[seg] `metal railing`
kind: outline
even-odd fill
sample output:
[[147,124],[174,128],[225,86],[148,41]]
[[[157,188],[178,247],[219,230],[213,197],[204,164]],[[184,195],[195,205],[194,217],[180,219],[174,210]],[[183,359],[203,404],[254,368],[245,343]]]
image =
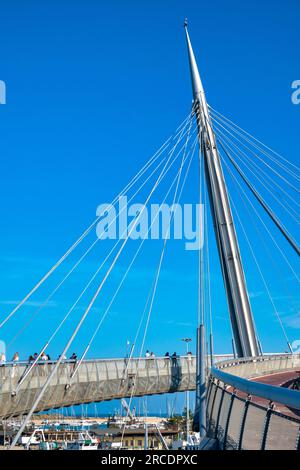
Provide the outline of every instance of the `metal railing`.
[[[220,449],[225,450],[229,449],[246,450],[270,450],[274,449],[289,450],[300,450],[300,392],[286,388],[274,386],[249,380],[243,377],[253,377],[270,373],[270,369],[274,371],[281,371],[294,370],[299,363],[299,356],[283,355],[272,356],[225,361],[212,368],[208,384],[207,397],[207,433],[209,437],[217,439]],[[287,408],[287,414],[276,410],[277,402]],[[231,374],[223,371],[230,369]]]
[[[36,411],[38,411],[84,403],[89,403],[127,397],[170,393],[195,389],[196,375],[196,360],[194,356],[180,356],[175,357],[150,358],[114,359],[88,360],[82,362],[73,379],[73,373],[77,362],[68,360],[61,363]],[[26,375],[31,365],[27,362],[7,363],[0,367],[0,417],[15,416],[28,412],[34,399],[44,385],[55,364],[53,361],[37,362],[28,375]]]

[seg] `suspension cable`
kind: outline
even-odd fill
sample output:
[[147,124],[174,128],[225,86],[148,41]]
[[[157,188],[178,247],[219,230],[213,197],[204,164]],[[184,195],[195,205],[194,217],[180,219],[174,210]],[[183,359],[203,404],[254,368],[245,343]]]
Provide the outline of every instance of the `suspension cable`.
[[[32,295],[49,277],[62,263],[74,250],[89,233],[96,224],[101,216],[100,214],[89,226],[83,233],[66,252],[41,279],[7,316],[0,324],[1,329],[4,325],[19,309]],[[131,186],[136,183],[148,168],[150,163],[150,167],[155,162],[160,155],[165,149],[166,145],[169,145],[169,141],[173,138],[170,136],[163,144],[160,148],[141,169],[114,199],[114,203],[118,198],[122,194],[126,193]],[[186,122],[191,116],[191,112],[183,122],[186,127]],[[173,139],[181,132],[179,131]],[[179,128],[182,126],[180,124]]]
[[[126,278],[140,251],[144,243],[147,236],[141,241],[138,249],[135,254],[121,281],[110,302],[99,322],[93,334],[80,359],[77,363],[75,368],[70,378],[69,385],[76,374],[87,353],[99,330],[111,307]],[[162,203],[163,205],[166,200],[169,194],[180,174],[182,170],[182,166],[181,166],[166,195]],[[159,215],[157,211],[151,223],[149,229],[148,227],[147,235],[149,234],[153,225]],[[186,175],[188,173],[192,159],[193,154],[192,152]],[[186,157],[184,156],[183,162],[183,166],[188,157],[190,152],[189,152]],[[133,350],[132,348],[130,356],[132,357]],[[129,365],[130,357],[128,362],[127,369]],[[140,329],[141,323],[140,324],[138,330]],[[135,345],[135,340],[133,344]]]
[[224,129],[226,129],[226,132],[229,132],[228,128],[229,129],[236,133],[239,137],[243,138],[245,141],[251,145],[257,150],[263,154],[261,155],[267,156],[271,161],[279,166],[281,170],[285,171],[288,175],[292,177],[299,182],[300,181],[300,177],[293,171],[277,160],[273,157],[272,157],[266,152],[257,145],[250,140],[243,134],[240,132],[235,128],[227,123],[221,118],[218,116],[214,115],[213,114],[212,119],[213,120],[220,125],[224,124]]
[[[292,353],[291,345],[282,321],[278,311],[276,307],[272,296],[266,281],[255,254],[245,229],[238,212],[234,203],[231,197],[230,197],[232,205],[235,211],[235,213],[238,219],[246,240],[254,260],[262,280],[266,290],[268,296],[272,305],[276,316],[280,325],[290,351]],[[233,181],[239,184],[236,178],[232,172],[224,158],[222,159]]]
[[51,372],[44,384],[33,404],[24,421],[20,427],[11,445],[12,449],[18,440],[39,403],[52,379],[56,373],[63,359],[81,327],[100,293],[106,281],[127,243],[131,234],[135,228],[142,214],[152,195],[165,175],[167,166],[173,154],[172,152],[165,164],[163,169],[150,192],[141,211],[133,223],[127,235],[101,282],[95,292],[88,306],[84,312],[77,325],[66,344],[62,353]]
[[[274,268],[277,272],[279,277],[281,276],[282,272],[278,265],[275,261],[271,250],[270,249],[269,245],[266,241],[257,224],[257,220],[255,220],[254,216],[256,212],[249,198],[247,197],[249,203],[253,209],[253,214],[250,212],[248,207],[246,206],[247,211],[248,211],[251,222],[250,222],[254,228],[261,242],[261,243],[265,250]],[[290,290],[287,285],[283,282],[283,287],[286,292],[288,296],[292,297]],[[261,217],[258,217],[258,219],[262,224],[270,237],[270,233],[267,227],[264,223]],[[299,282],[299,280],[289,264],[287,263],[288,266],[292,271],[297,281]],[[279,249],[278,245],[275,246]],[[247,196],[245,192],[245,196]],[[244,206],[245,204],[243,200]]]
[[231,156],[226,148],[220,140],[219,141],[221,146],[226,155],[241,177],[247,186],[251,191],[261,205],[275,224],[297,254],[300,255],[300,249],[287,230],[283,225],[274,213],[265,202],[258,192],[246,176],[238,165]]
[[[247,194],[239,183],[238,183],[241,190],[245,197],[248,201],[256,215],[265,229],[269,236],[280,253],[297,281],[298,282],[300,282],[300,280],[297,274],[290,263],[288,259],[278,244],[276,240],[265,223],[257,210],[251,201]],[[222,154],[221,156],[221,157],[223,161]]]
[[210,265],[209,248],[208,227],[207,200],[206,193],[204,190],[204,214],[205,236],[206,258],[207,275],[208,293],[207,297],[208,303],[209,321],[209,325],[210,335],[213,335],[213,329],[212,310],[211,289],[211,278]]
[[[40,350],[39,354],[37,356],[18,383],[16,388],[12,394],[16,394],[24,381],[28,376],[40,358],[43,352],[47,348],[63,325],[83,296],[98,274],[106,263],[110,256],[121,242],[122,239],[125,234],[125,230],[121,237],[114,245],[104,260],[94,274],[72,306],[68,311],[64,318],[61,321],[53,333],[50,338],[46,343]],[[179,156],[182,149],[177,154],[173,161],[169,167],[166,171],[164,175],[168,172]]]
[[208,106],[213,113],[215,113],[220,116],[231,124],[250,137],[265,148],[270,151],[288,164],[292,166],[300,172],[300,168],[278,153],[266,145],[262,142],[246,131],[231,120],[229,119],[218,111],[213,108],[209,105]]
[[[43,303],[33,314],[27,323],[17,333],[8,345],[8,347],[11,346],[18,336],[27,328],[42,309],[59,289],[76,268],[87,255],[95,245],[95,244],[101,239],[97,238],[71,269],[55,289],[54,289]],[[133,200],[153,175],[160,167],[166,159],[168,157],[164,157],[164,158],[154,169],[151,173],[142,184],[130,198],[127,203],[129,203]],[[116,215],[109,223],[107,229],[116,221]],[[125,207],[122,207],[119,215],[121,215],[125,209]],[[176,154],[176,160],[180,153],[182,149]],[[184,133],[180,140],[185,136],[187,132]],[[117,244],[116,244],[112,251],[116,248]],[[174,147],[169,151],[171,152]]]
[[[295,216],[285,207],[287,206],[293,212],[298,216],[297,210],[292,207],[288,202],[284,200],[284,203],[279,199],[275,196],[272,190],[274,185],[288,198],[297,206],[300,207],[300,204],[285,190],[261,168],[257,164],[257,163],[251,160],[247,154],[240,149],[234,141],[227,136],[221,131],[217,129],[216,134],[224,143],[224,138],[228,145],[231,145],[235,150],[231,147],[231,151],[238,159],[255,177],[260,183],[271,195],[284,209],[285,211],[299,223]],[[262,174],[271,183],[267,183],[267,181],[260,179]]]
[[[227,129],[220,123],[218,121],[217,125],[224,129],[230,135],[245,148],[251,152],[254,156],[266,166],[275,174],[281,179],[296,192],[300,194],[300,190],[291,183],[281,174],[277,171],[262,158],[256,153],[247,145],[242,141],[234,134]],[[213,117],[213,119],[216,125],[216,121]]]
[[[143,352],[144,346],[149,325],[154,303],[157,287],[165,252],[168,238],[170,231],[171,223],[176,211],[176,207],[170,217],[166,236],[164,240],[163,246],[156,273],[153,286],[150,291],[152,291],[151,299],[149,304],[149,308],[140,349],[136,370],[138,371]],[[172,207],[174,207],[176,198],[178,202],[181,196],[184,185],[182,188],[177,199],[177,195],[178,191],[181,174],[181,170],[178,178],[178,182],[174,194]],[[132,400],[136,384],[135,382],[131,392],[128,409],[129,410],[131,405]],[[122,434],[121,442],[123,442],[124,435],[126,423],[125,422]],[[126,412],[128,418],[129,411]],[[181,169],[182,171],[182,164]]]

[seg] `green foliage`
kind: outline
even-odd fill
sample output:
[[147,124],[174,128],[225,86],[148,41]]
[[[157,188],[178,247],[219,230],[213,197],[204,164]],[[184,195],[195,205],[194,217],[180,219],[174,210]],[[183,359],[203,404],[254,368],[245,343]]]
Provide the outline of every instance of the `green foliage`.
[[[184,430],[185,427],[186,429],[187,412],[187,408],[185,407],[182,414],[181,415],[179,414],[174,415],[167,420],[168,425],[170,426],[177,427],[179,431]],[[189,412],[189,418],[190,424],[192,423],[194,416],[194,415],[190,409]]]

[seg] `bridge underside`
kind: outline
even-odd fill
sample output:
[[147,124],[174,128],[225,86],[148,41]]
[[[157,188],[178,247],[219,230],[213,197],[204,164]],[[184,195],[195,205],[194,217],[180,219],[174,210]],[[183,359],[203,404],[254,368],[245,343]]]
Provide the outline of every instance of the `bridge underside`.
[[[176,359],[141,359],[138,365],[138,359],[131,360],[129,368],[123,359],[87,361],[83,362],[70,385],[70,380],[75,364],[70,362],[63,363],[52,380],[38,406],[35,412],[86,403],[98,402],[121,398],[178,392],[195,389],[195,379],[196,365],[194,357],[183,357]],[[36,365],[22,384],[17,394],[13,393],[29,366],[28,364],[7,365],[0,367],[0,418],[5,418],[27,414],[55,364],[53,363],[45,363]]]

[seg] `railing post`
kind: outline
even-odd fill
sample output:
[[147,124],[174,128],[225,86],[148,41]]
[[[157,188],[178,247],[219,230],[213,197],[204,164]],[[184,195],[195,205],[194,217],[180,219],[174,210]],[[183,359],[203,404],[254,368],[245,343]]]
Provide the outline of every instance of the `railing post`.
[[251,401],[251,395],[248,395],[246,400],[245,402],[244,411],[241,424],[240,436],[239,437],[238,450],[241,450],[242,448],[242,444],[245,426],[247,417],[248,411]]
[[186,360],[187,371],[187,375],[188,387],[186,388],[190,389],[191,379],[191,373],[190,368],[191,362],[191,358],[187,357]]
[[208,380],[208,391],[207,402],[207,406],[206,413],[208,410],[208,406],[210,402],[210,399],[212,391],[212,386],[213,380],[211,376],[210,376]]
[[270,421],[273,409],[274,409],[274,403],[272,402],[270,402],[266,413],[265,422],[263,433],[262,437],[261,450],[265,450],[265,448],[267,437]]
[[213,410],[214,410],[215,402],[216,397],[219,386],[218,387],[219,381],[217,381],[217,385],[212,379],[212,386],[216,387],[215,388],[214,394],[212,402],[211,410],[210,412],[209,421],[208,426],[209,424],[208,430],[210,430],[210,424],[212,420]]
[[205,347],[205,330],[204,325],[202,322],[197,329],[197,352],[196,381],[196,409],[199,414],[199,425],[200,439],[206,436],[207,429],[206,428],[207,421],[206,412],[206,370]]
[[217,439],[219,423],[220,418],[221,410],[223,403],[225,392],[225,384],[223,384],[222,394],[221,397],[218,411],[216,423],[215,434],[215,439]]
[[299,428],[298,436],[297,445],[297,450],[300,451],[300,426]]
[[235,397],[236,397],[236,390],[234,389],[231,396],[231,399],[228,411],[228,415],[227,415],[225,428],[224,433],[223,450],[226,450],[226,446],[227,440],[228,431],[231,415],[232,410]]
[[210,333],[210,364],[212,368],[214,364],[214,348],[213,339],[213,335],[214,334]]
[[160,370],[159,365],[159,360],[157,359],[155,359],[156,366],[157,376],[157,388],[159,391],[160,387],[160,377],[159,368]]

